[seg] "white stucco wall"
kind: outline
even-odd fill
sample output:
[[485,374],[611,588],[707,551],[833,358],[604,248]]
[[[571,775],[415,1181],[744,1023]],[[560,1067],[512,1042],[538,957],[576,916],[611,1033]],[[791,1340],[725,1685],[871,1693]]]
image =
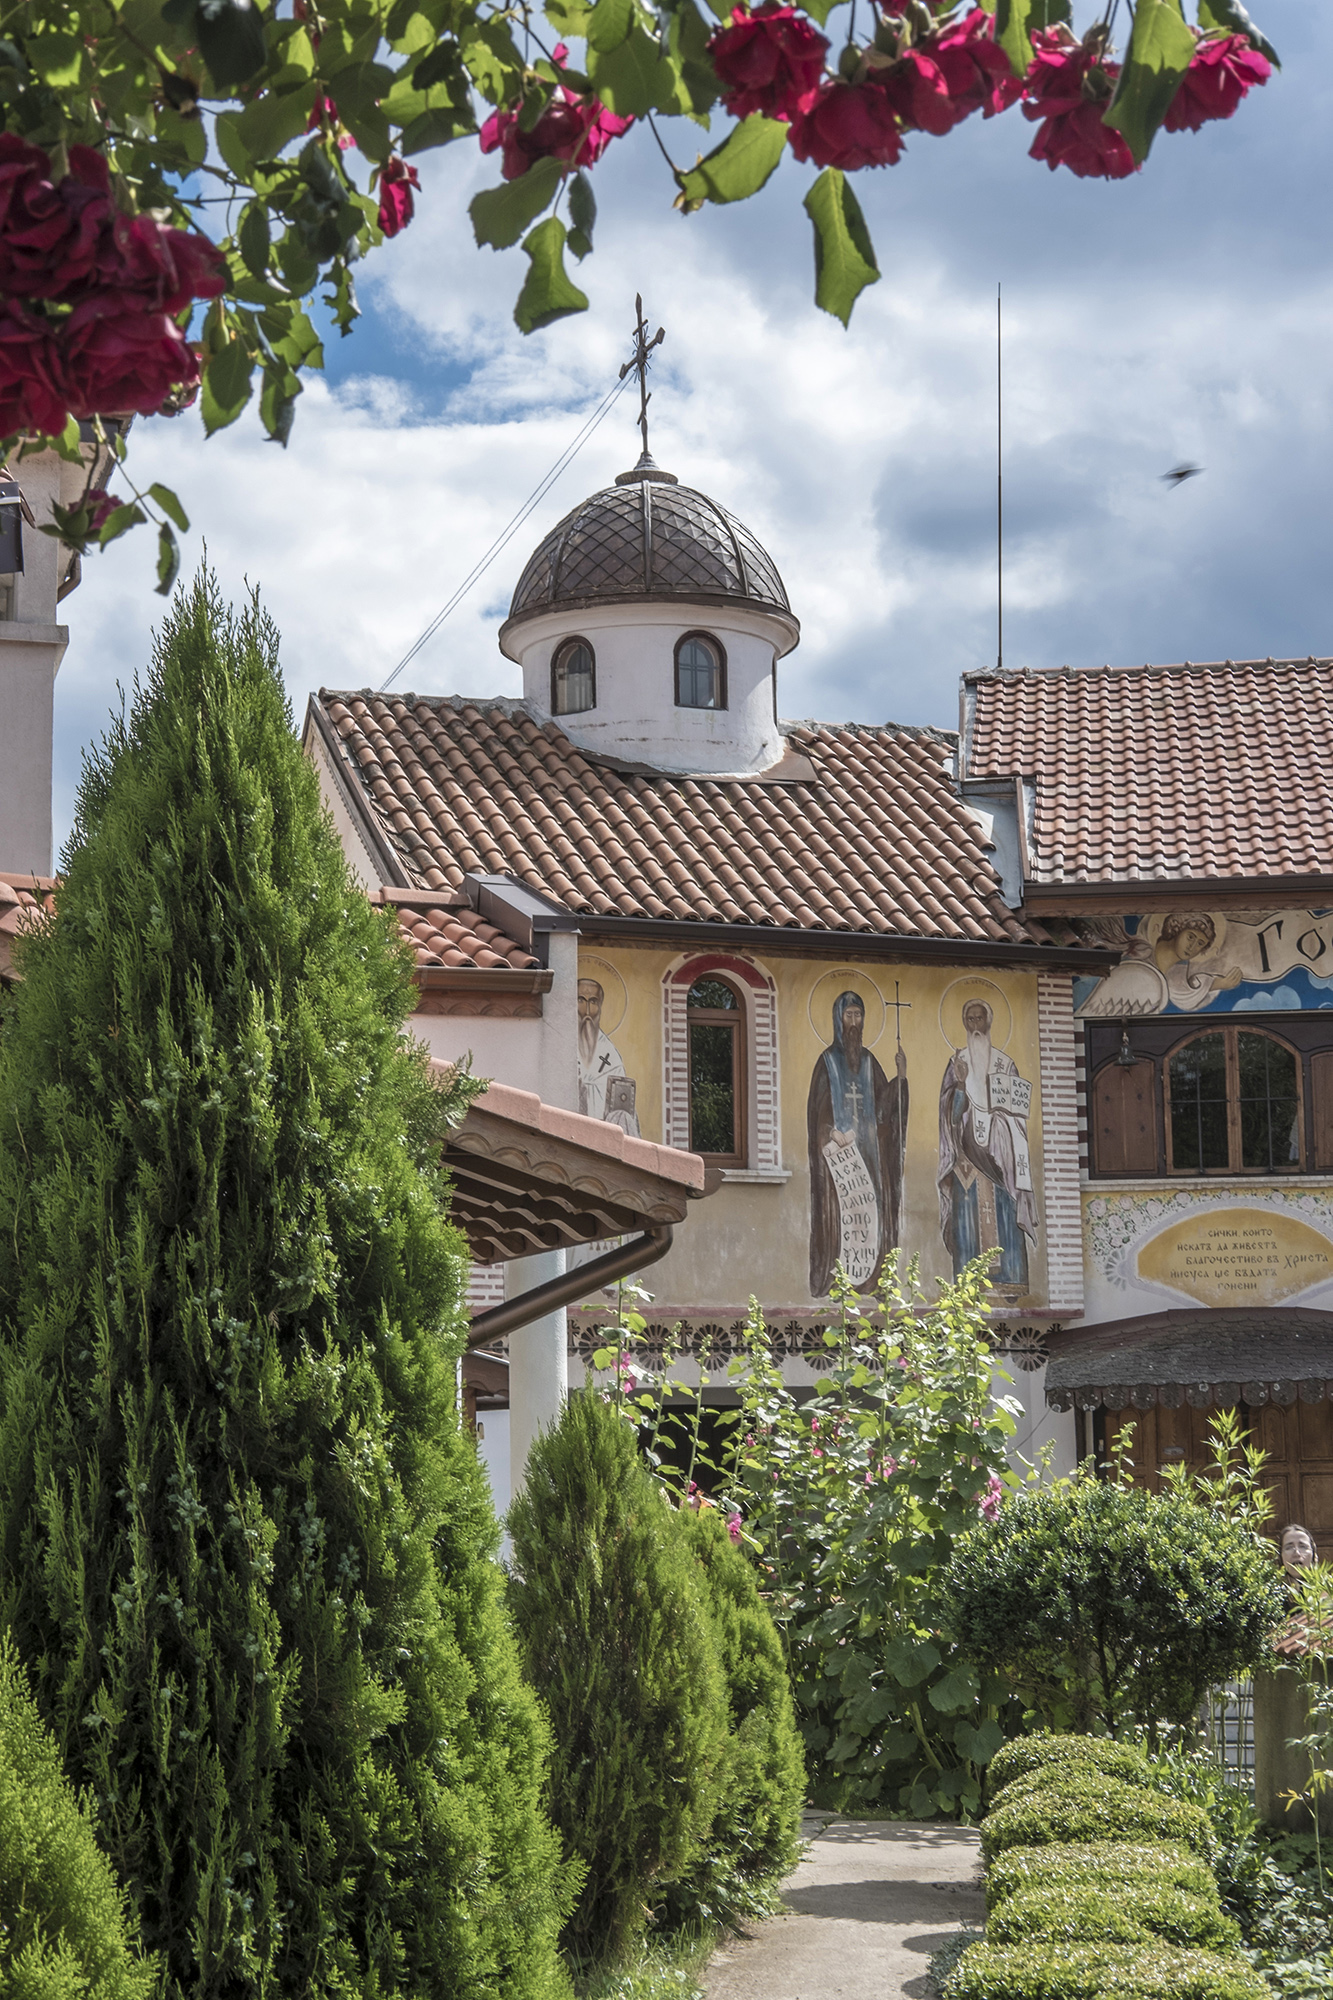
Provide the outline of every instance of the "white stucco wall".
[[552,987],[542,998],[541,1018],[518,1018],[417,1014],[410,1021],[411,1032],[441,1060],[456,1061],[471,1053],[473,1074],[536,1093],[545,1102],[566,1110],[578,1110],[577,1025],[577,932],[562,932],[549,935],[549,965],[553,975]]
[[[785,749],[776,718],[775,659],[794,644],[793,622],[743,608],[661,603],[554,611],[520,625],[506,638],[505,651],[523,667],[525,698],[542,718],[551,715],[550,671],[553,654],[564,640],[575,636],[587,639],[595,654],[596,708],[557,718],[560,728],[580,747],[670,770],[721,773],[764,770],[779,760]],[[675,648],[679,638],[695,631],[717,638],[726,653],[726,710],[678,708],[675,703]]]
[[[52,737],[55,676],[69,640],[66,627],[56,622],[60,551],[57,541],[25,523],[23,530],[24,569],[15,579],[11,619],[0,620],[0,856],[0,871],[48,876],[52,867]],[[52,453],[22,461],[16,472],[36,521],[49,521],[51,502],[62,497],[62,463]]]

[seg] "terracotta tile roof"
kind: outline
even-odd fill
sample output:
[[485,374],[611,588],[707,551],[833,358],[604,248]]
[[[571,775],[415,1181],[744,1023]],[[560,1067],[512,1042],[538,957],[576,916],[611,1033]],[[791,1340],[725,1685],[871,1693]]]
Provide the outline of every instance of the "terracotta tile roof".
[[584,755],[555,724],[537,722],[522,702],[323,692],[318,698],[377,822],[413,880],[440,891],[459,888],[467,872],[505,874],[581,914],[768,925],[956,940],[1044,943],[1046,933],[1022,922],[1004,905],[977,820],[963,807],[950,782],[956,738],[934,729],[787,724],[788,751],[811,776],[792,782],[675,777]]
[[539,970],[540,960],[465,903],[455,906],[435,906],[428,897],[408,904],[394,897],[396,919],[412,946],[418,968],[454,968],[473,967],[484,970]]
[[1333,661],[1305,659],[981,674],[965,677],[965,702],[972,712],[967,732],[967,777],[1023,776],[1035,785],[1028,879],[1036,883],[1304,875],[1333,873]]

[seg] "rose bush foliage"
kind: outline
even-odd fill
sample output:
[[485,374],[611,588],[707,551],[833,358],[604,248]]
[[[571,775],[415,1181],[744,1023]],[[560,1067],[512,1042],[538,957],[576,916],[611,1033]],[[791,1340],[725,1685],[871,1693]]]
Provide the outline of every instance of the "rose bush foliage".
[[[723,0],[466,0],[14,0],[0,25],[0,440],[49,437],[74,456],[77,420],[177,408],[197,398],[208,433],[234,422],[258,390],[260,416],[271,438],[286,443],[305,371],[324,359],[308,306],[318,293],[345,334],[357,317],[353,266],[413,221],[420,154],[460,140],[500,154],[501,179],[469,205],[477,244],[502,249],[521,243],[531,263],[514,314],[525,333],[587,306],[563,259],[590,253],[597,210],[588,173],[634,124],[650,122],[682,212],[747,198],[767,182],[786,151],[821,170],[804,201],[815,232],[816,302],[846,323],[859,293],[880,276],[863,215],[845,173],[897,163],[908,144],[1017,105],[1038,124],[1031,155],[1084,176],[1119,179],[1141,168],[1155,136],[1229,117],[1277,59],[1235,0],[1154,0],[1126,0],[1127,36],[1118,57],[1103,18],[1076,35],[1069,0],[1000,0],[952,7],[947,0],[887,0],[867,18],[844,0],[739,5]],[[158,488],[116,509],[95,533],[86,504],[47,523],[80,549],[158,517],[160,589],[171,587],[180,503]],[[690,120],[714,141],[705,152],[672,134]]]

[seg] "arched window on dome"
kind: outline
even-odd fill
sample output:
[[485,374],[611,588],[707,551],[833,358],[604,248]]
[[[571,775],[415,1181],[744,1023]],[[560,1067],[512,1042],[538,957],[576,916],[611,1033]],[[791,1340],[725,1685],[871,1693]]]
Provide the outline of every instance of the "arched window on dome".
[[727,706],[725,651],[713,635],[692,631],[682,636],[675,649],[675,705],[686,708],[724,710]]
[[577,714],[591,710],[596,707],[595,659],[592,647],[586,640],[577,637],[564,640],[553,655],[551,669],[551,711],[556,716]]

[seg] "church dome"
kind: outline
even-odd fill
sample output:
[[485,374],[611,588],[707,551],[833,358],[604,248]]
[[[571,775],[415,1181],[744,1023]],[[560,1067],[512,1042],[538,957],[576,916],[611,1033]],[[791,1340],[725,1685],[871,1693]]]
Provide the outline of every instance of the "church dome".
[[552,529],[532,555],[514,591],[507,626],[557,610],[626,603],[685,601],[781,612],[793,625],[787,594],[774,562],[751,532],[713,500],[653,466],[642,465],[582,502]]

